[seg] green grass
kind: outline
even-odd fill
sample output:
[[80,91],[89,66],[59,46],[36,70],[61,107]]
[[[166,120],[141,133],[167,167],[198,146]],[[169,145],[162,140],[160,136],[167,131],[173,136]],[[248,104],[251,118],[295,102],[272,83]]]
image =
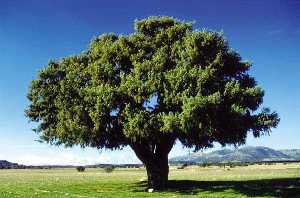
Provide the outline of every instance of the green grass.
[[146,183],[145,181],[146,178],[145,169],[117,169],[110,173],[106,173],[101,169],[88,169],[84,172],[78,172],[74,169],[25,170],[0,170],[0,198],[13,197],[20,197],[24,198],[35,197],[74,197],[82,198],[105,197],[300,197],[300,164],[288,164],[286,165],[256,165],[245,167],[236,167],[229,170],[217,167],[208,167],[204,168],[196,167],[189,167],[183,170],[171,169],[169,187],[165,191],[149,193],[144,191]]

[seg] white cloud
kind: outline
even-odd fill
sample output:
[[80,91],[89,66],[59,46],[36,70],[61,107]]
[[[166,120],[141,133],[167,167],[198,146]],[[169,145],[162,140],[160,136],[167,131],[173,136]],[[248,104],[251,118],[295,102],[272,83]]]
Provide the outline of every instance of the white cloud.
[[90,165],[102,163],[103,164],[112,163],[116,164],[133,163],[140,163],[132,150],[128,146],[122,150],[111,151],[107,150],[100,150],[88,148],[84,149],[77,147],[71,148],[57,147],[46,145],[38,145],[24,146],[20,145],[15,147],[4,147],[7,149],[0,149],[0,160],[8,160],[8,161],[26,165]]
[[33,154],[26,154],[21,156],[16,159],[17,163],[23,164],[26,165],[85,165],[90,164],[107,163],[111,161],[112,160],[108,157],[110,156],[103,155],[97,156],[99,157],[93,156],[80,156],[82,155],[77,156],[76,154],[69,152],[60,152],[62,153],[54,154],[47,154],[43,155]]

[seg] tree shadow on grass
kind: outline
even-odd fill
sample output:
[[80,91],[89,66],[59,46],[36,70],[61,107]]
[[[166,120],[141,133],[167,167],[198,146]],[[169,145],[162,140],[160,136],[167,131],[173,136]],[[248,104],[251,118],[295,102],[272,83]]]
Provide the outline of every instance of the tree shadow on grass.
[[[300,178],[278,178],[276,179],[248,180],[240,181],[207,181],[185,180],[170,180],[168,183],[168,187],[163,191],[168,192],[174,192],[185,195],[194,194],[201,194],[201,192],[212,192],[210,193],[219,192],[223,192],[232,189],[235,193],[251,197],[254,196],[262,196],[287,197],[300,197]],[[140,182],[136,184],[140,187],[147,187],[147,182]]]

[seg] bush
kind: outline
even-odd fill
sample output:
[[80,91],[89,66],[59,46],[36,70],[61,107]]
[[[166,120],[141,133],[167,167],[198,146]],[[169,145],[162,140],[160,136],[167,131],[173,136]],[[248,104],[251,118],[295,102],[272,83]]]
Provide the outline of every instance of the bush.
[[116,168],[112,166],[107,166],[109,167],[105,167],[104,170],[106,173],[110,173],[114,171],[113,170]]
[[234,163],[230,163],[228,164],[230,168],[233,168],[237,166],[239,164]]
[[80,172],[84,172],[85,171],[85,167],[81,166],[76,167],[77,171]]
[[189,164],[185,163],[183,164],[179,167],[176,169],[183,169],[187,167],[188,165]]

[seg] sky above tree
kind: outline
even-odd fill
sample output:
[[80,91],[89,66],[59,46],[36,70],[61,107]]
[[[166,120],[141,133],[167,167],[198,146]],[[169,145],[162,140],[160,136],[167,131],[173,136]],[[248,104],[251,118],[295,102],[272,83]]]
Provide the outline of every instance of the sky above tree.
[[[194,27],[200,29],[204,28],[223,32],[230,45],[239,52],[244,60],[249,60],[254,63],[249,73],[255,78],[265,91],[264,103],[279,113],[281,121],[277,129],[274,129],[270,136],[254,139],[251,135],[247,140],[247,145],[259,145],[271,147],[276,149],[287,148],[300,148],[300,136],[298,127],[300,108],[298,101],[300,96],[299,83],[300,71],[299,67],[300,37],[300,2],[294,1],[267,0],[263,1],[192,1],[188,3],[183,1],[106,1],[77,1],[73,0],[57,1],[41,1],[35,0],[13,1],[1,2],[0,13],[0,66],[2,75],[0,79],[0,159],[5,159],[15,162],[27,164],[66,164],[113,163],[121,163],[138,162],[132,151],[126,147],[123,151],[112,151],[74,148],[68,149],[41,144],[35,141],[39,137],[31,131],[32,125],[24,116],[24,110],[28,104],[26,97],[30,81],[36,77],[37,71],[47,65],[49,59],[58,59],[65,56],[77,54],[87,49],[91,39],[100,34],[112,32],[125,35],[134,32],[133,23],[135,19],[141,19],[153,15],[164,15],[176,17],[181,20],[194,21]],[[188,152],[178,143],[170,154],[170,157]]]

